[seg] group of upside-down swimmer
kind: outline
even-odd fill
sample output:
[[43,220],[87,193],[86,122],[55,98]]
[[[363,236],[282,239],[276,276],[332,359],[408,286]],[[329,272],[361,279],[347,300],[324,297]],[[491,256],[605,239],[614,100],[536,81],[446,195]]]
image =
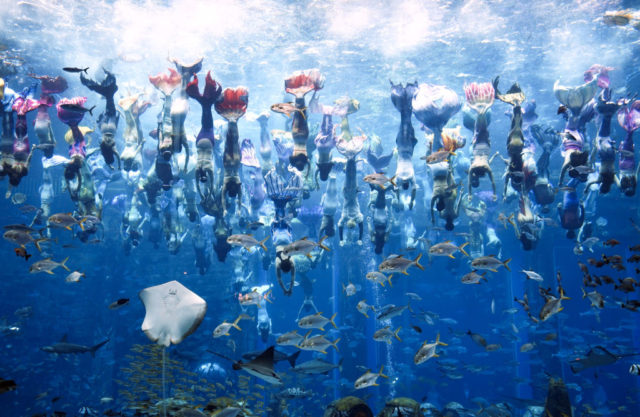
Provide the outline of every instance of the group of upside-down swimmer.
[[[393,150],[390,142],[374,134],[353,134],[347,117],[359,111],[360,102],[347,96],[336,99],[332,105],[323,104],[318,94],[326,80],[317,68],[295,72],[285,79],[284,88],[295,100],[270,106],[272,111],[285,115],[284,130],[269,130],[270,115],[267,111],[252,119],[259,124],[260,138],[258,152],[250,139],[241,139],[238,122],[245,114],[250,101],[247,87],[224,88],[207,71],[202,91],[199,86],[203,58],[188,65],[170,58],[176,68],[148,78],[162,98],[155,128],[145,136],[141,117],[156,105],[139,93],[129,93],[116,102],[117,82],[115,75],[105,69],[103,81],[95,81],[79,71],[80,83],[106,100],[106,106],[96,121],[102,139],[89,149],[91,129],[80,125],[94,109],[85,107],[87,97],[59,97],[68,87],[64,77],[31,75],[41,85],[40,99],[36,99],[37,82],[18,93],[0,81],[2,124],[0,175],[9,177],[8,196],[26,174],[35,151],[43,151],[40,220],[49,218],[57,166],[63,165],[62,177],[83,227],[78,233],[84,242],[100,230],[104,206],[116,207],[122,215],[120,232],[125,253],[130,253],[145,237],[157,247],[164,240],[170,253],[177,254],[186,238],[191,237],[198,269],[203,275],[211,265],[212,251],[222,263],[235,245],[248,250],[234,252],[230,262],[238,266],[252,249],[270,237],[276,256],[263,255],[266,269],[274,262],[277,280],[286,294],[290,294],[296,277],[318,264],[332,244],[323,244],[323,237],[338,235],[339,245],[362,245],[367,228],[375,254],[381,254],[391,234],[399,235],[403,247],[412,248],[429,239],[416,237],[414,216],[428,209],[434,233],[438,217],[444,221],[444,230],[452,231],[461,212],[469,219],[469,251],[477,256],[500,249],[494,218],[511,223],[525,251],[534,248],[545,226],[554,222],[546,216],[560,191],[563,197],[557,208],[559,223],[573,239],[580,230],[579,241],[588,238],[585,203],[592,204],[597,193],[607,194],[615,184],[625,196],[634,196],[638,177],[632,134],[640,125],[640,101],[612,98],[608,67],[594,65],[585,72],[585,84],[575,87],[554,86],[554,93],[561,105],[558,114],[567,120],[563,132],[537,124],[536,106],[515,82],[504,94],[499,91],[499,80],[464,85],[465,107],[452,88],[425,83],[391,84],[391,101],[401,118]],[[511,106],[511,122],[507,136],[503,195],[504,205],[516,199],[520,208],[514,216],[490,215],[499,206],[492,165],[499,152],[492,151],[489,131],[495,98]],[[54,154],[56,139],[48,109],[55,104],[59,120],[68,126],[69,158]],[[196,137],[187,126],[190,99],[201,105],[200,129]],[[413,115],[426,135],[426,155],[419,159],[412,154],[418,141],[412,123]],[[126,192],[106,202],[102,199],[110,182],[124,181]],[[614,115],[627,134],[617,149],[611,135]],[[447,127],[461,109],[463,126],[473,134],[468,147],[459,127]],[[27,114],[35,110],[36,146],[29,145]],[[550,162],[558,145],[564,158],[559,174],[551,173]],[[369,201],[362,210],[362,182],[369,184]],[[596,138],[589,137],[585,126],[595,120],[598,126]],[[479,191],[483,177],[488,177],[492,189]],[[320,193],[319,204],[306,204],[316,192]],[[584,203],[575,188],[584,182]],[[301,229],[320,240],[302,239]],[[243,284],[242,269],[238,268],[238,291]],[[124,132],[117,130],[121,115],[125,121]],[[395,163],[394,175],[383,172]],[[223,119],[215,121],[212,109]],[[270,223],[270,235],[262,226]],[[305,96],[314,92],[308,104]],[[253,239],[252,231],[263,236]],[[425,200],[417,199],[419,189]]]

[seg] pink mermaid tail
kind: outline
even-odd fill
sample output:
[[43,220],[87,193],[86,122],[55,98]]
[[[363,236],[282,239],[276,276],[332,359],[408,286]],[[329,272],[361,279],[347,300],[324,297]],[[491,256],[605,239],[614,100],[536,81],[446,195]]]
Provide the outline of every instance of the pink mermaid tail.
[[87,97],[75,97],[73,98],[62,98],[57,104],[57,115],[60,120],[71,127],[76,126],[82,121],[83,117],[87,110],[83,106],[87,100]]
[[469,106],[480,114],[484,113],[493,105],[495,97],[495,90],[492,84],[488,82],[480,83],[473,82],[470,84],[465,84],[464,88],[466,100]]
[[636,130],[640,127],[640,100],[636,100],[622,107],[617,116],[620,126],[628,132],[632,132]]
[[166,96],[170,96],[175,89],[181,84],[181,77],[176,70],[168,67],[169,75],[163,73],[159,73],[158,75],[148,77],[151,84],[164,94]]

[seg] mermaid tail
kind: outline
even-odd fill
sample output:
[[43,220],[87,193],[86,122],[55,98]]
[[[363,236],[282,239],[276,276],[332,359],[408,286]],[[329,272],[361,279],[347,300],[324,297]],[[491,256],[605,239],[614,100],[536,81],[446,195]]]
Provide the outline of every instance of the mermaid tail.
[[473,81],[472,83],[464,86],[465,97],[470,108],[474,109],[479,114],[483,114],[493,105],[495,96],[495,90],[492,84],[488,82],[479,84]]
[[285,79],[285,90],[286,92],[294,95],[297,99],[304,98],[305,95],[312,90],[317,91],[323,88],[325,80],[325,76],[321,74],[319,70],[314,68],[302,71],[296,71],[290,76]]
[[250,139],[243,139],[241,146],[241,164],[245,166],[260,169],[260,163],[257,158],[255,148],[252,143]]
[[177,59],[173,58],[169,58],[169,61],[173,63],[176,67],[176,68],[184,79],[189,79],[193,75],[194,75],[201,70],[202,66],[203,57],[201,57],[191,64],[185,64]]
[[249,93],[247,88],[241,86],[234,89],[230,88],[225,88],[222,93],[222,100],[216,101],[215,106],[216,112],[226,120],[229,122],[235,122],[245,114],[248,104],[248,97]]
[[58,94],[64,92],[68,87],[66,79],[61,76],[52,77],[45,75],[41,76],[33,74],[30,74],[30,77],[41,81],[41,91],[43,96],[48,96],[52,94]]
[[390,164],[392,158],[395,154],[395,152],[392,152],[386,155],[379,156],[375,154],[369,149],[367,152],[367,161],[373,168],[377,173],[383,172],[386,167]]
[[83,106],[87,100],[87,97],[75,97],[73,98],[62,98],[57,104],[57,115],[60,120],[71,127],[76,126],[81,122],[86,111],[84,110]]
[[595,79],[597,79],[597,84],[599,88],[608,89],[610,85],[609,71],[613,70],[615,68],[603,66],[598,64],[593,64],[584,74],[584,79],[585,83],[589,83]]
[[520,106],[525,100],[525,96],[517,82],[516,84],[515,82],[505,94],[501,94],[498,89],[499,77],[495,77],[497,78],[493,81],[493,85],[495,92],[495,97],[502,101],[515,107]]
[[423,83],[418,86],[416,93],[412,100],[412,106],[413,112],[417,119],[433,131],[440,131],[450,119],[454,115],[460,110],[461,106],[460,100],[455,92],[449,88],[444,86]]
[[368,136],[364,135],[356,136],[352,137],[349,141],[339,138],[336,143],[336,149],[348,159],[352,159],[363,149],[364,143]]
[[201,129],[197,137],[197,142],[204,138],[214,141],[213,124],[213,119],[211,110],[211,106],[223,98],[221,97],[222,91],[220,84],[215,81],[211,76],[209,71],[206,76],[205,81],[205,85],[202,95],[198,90],[198,79],[195,74],[193,80],[189,82],[186,88],[186,92],[188,96],[196,100],[201,106],[202,110],[201,125]]
[[105,98],[106,102],[106,108],[105,113],[109,116],[115,116],[116,112],[114,98],[115,93],[118,89],[115,76],[107,70],[102,69],[106,76],[104,80],[100,83],[85,77],[81,72],[80,77],[81,83],[91,90],[99,94]]
[[391,98],[392,102],[398,111],[402,114],[410,114],[412,110],[412,101],[414,97],[418,90],[418,83],[408,83],[405,87],[401,84],[394,84],[390,80],[391,86]]
[[631,105],[628,104],[622,107],[622,111],[618,112],[618,116],[617,116],[620,126],[628,132],[633,132],[640,127],[640,100],[637,100],[633,102],[632,101]]
[[560,86],[558,80],[554,84],[553,90],[555,96],[560,103],[570,109],[573,116],[579,116],[582,109],[595,95],[597,90],[597,84],[595,79],[578,87],[570,87]]
[[31,98],[19,96],[18,95],[13,102],[12,106],[12,110],[16,112],[18,116],[23,116],[27,114],[27,113],[36,109],[40,106],[40,102]]
[[150,83],[166,96],[170,96],[175,89],[181,84],[181,76],[173,69],[169,67],[169,75],[161,73],[155,76],[148,76]]

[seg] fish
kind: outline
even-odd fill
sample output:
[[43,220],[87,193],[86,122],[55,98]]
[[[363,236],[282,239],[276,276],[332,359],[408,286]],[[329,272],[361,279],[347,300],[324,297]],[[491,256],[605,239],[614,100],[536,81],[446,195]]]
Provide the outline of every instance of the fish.
[[640,286],[640,284],[634,279],[630,277],[627,277],[623,279],[619,279],[619,281],[620,285],[614,285],[614,290],[619,290],[626,293],[634,292],[636,287]]
[[305,113],[306,108],[298,108],[291,102],[285,102],[283,103],[278,103],[271,105],[270,109],[275,112],[279,113],[284,114],[288,117],[294,112],[298,112],[302,115],[303,119],[307,119]]
[[632,364],[629,369],[629,373],[632,375],[636,375],[636,376],[640,375],[640,365],[638,364]]
[[267,248],[264,244],[269,238],[271,236],[268,236],[261,241],[254,238],[252,234],[235,234],[227,237],[227,243],[233,246],[240,246],[244,248],[250,252],[252,248],[256,246],[260,246],[267,253]]
[[263,294],[255,289],[252,291],[244,294],[240,293],[238,295],[238,300],[240,305],[244,306],[255,305],[259,307],[261,306],[263,300],[268,301],[266,302],[272,303],[272,301],[269,297],[271,290],[269,290]]
[[436,352],[437,346],[448,346],[448,345],[440,341],[440,335],[438,332],[435,342],[431,343],[423,342],[423,343],[414,356],[414,364],[419,365],[434,357],[440,357]]
[[616,246],[620,244],[620,241],[619,241],[615,239],[611,238],[604,242],[603,241],[603,246],[608,246],[612,247]]
[[349,297],[355,295],[357,291],[357,288],[353,283],[349,282],[345,287],[344,283],[342,283],[343,291],[347,297]]
[[568,110],[567,106],[563,105],[560,105],[557,110],[557,115],[564,114],[568,111]]
[[327,374],[333,370],[338,369],[342,373],[342,368],[343,358],[339,361],[338,366],[332,363],[324,360],[320,358],[316,358],[303,363],[299,364],[291,370],[297,373],[310,375],[319,374]]
[[87,73],[87,69],[88,71],[89,67],[84,68],[72,67],[63,67],[62,70],[68,72],[73,73],[77,73],[84,72],[86,75]]
[[26,194],[17,192],[19,193],[14,193],[11,197],[11,202],[16,205],[22,204],[26,201],[27,197]]
[[293,399],[308,398],[312,396],[313,392],[312,390],[304,390],[303,388],[295,387],[291,387],[281,391],[275,395],[276,398],[283,399]]
[[383,328],[376,331],[373,336],[373,340],[380,342],[385,342],[390,345],[392,343],[391,339],[394,337],[401,342],[402,340],[398,335],[398,334],[402,327],[398,327],[395,331],[390,331],[391,326],[387,326]]
[[79,281],[81,277],[85,277],[85,273],[80,272],[76,271],[72,271],[65,279],[66,283],[77,282]]
[[334,321],[337,314],[338,313],[334,313],[332,317],[329,319],[323,316],[322,317],[322,312],[318,312],[318,313],[311,315],[306,316],[298,320],[298,326],[302,328],[309,329],[318,329],[324,331],[324,327],[327,323],[331,323],[337,330],[337,327]]
[[418,326],[414,325],[411,325],[412,329],[418,333],[422,333],[422,329]]
[[66,257],[62,262],[56,262],[51,259],[53,258],[47,258],[36,262],[30,266],[29,271],[31,273],[45,272],[53,275],[53,270],[58,267],[62,267],[69,272],[72,272],[66,265],[66,263],[69,258],[70,257]]
[[490,352],[492,351],[496,351],[501,349],[503,347],[499,344],[488,344],[485,348],[485,350]]
[[52,345],[48,346],[41,347],[41,350],[49,353],[64,354],[72,354],[85,353],[89,352],[92,357],[95,356],[95,352],[101,347],[107,343],[111,339],[107,339],[93,346],[87,346],[70,343],[67,340],[67,335],[64,335],[60,341]]
[[375,312],[375,310],[372,306],[367,304],[365,300],[361,300],[356,306],[357,311],[364,315],[366,318],[370,318],[369,317],[367,313],[368,310],[371,310]]
[[427,156],[426,156],[419,158],[425,160],[427,164],[435,164],[440,163],[446,160],[451,156],[455,156],[456,154],[447,150],[441,150],[434,152]]
[[250,315],[240,314],[233,323],[229,323],[224,321],[215,328],[213,333],[213,337],[216,338],[224,336],[230,336],[229,331],[231,327],[233,327],[240,331],[242,330],[238,325],[239,321],[243,319],[251,319]]
[[[26,249],[25,246],[30,243],[33,243],[40,252],[41,250],[40,243],[50,240],[45,237],[35,238],[31,235],[32,231],[26,230],[13,228],[5,231],[3,238],[8,241],[16,245]],[[19,225],[13,225],[16,226],[21,226]]]
[[526,274],[527,279],[540,282],[543,282],[544,280],[537,272],[529,270],[522,270],[522,272]]
[[384,189],[384,185],[388,182],[394,187],[396,187],[395,179],[396,177],[395,175],[390,178],[386,177],[383,173],[374,173],[373,174],[369,174],[364,177],[363,180],[365,182],[372,185],[377,185],[379,188]]
[[371,271],[373,272],[368,272],[366,275],[366,279],[375,283],[379,283],[380,285],[384,287],[385,286],[385,282],[388,282],[391,288],[393,286],[391,280],[391,276],[388,277],[382,273],[378,271]]
[[[288,354],[284,352],[274,349],[274,364],[283,361],[288,361],[291,367],[291,368],[295,368],[297,359],[301,353],[301,349],[292,354]],[[263,352],[259,351],[254,351],[252,352],[247,352],[242,354],[242,358],[246,360],[252,360],[258,357]]]
[[456,258],[452,255],[457,251],[462,252],[465,256],[469,257],[468,253],[463,248],[469,244],[469,242],[466,242],[459,246],[452,244],[451,241],[446,241],[434,245],[429,248],[429,254],[433,256],[448,256],[454,259]]
[[71,213],[57,213],[52,215],[48,219],[48,223],[53,226],[67,229],[68,230],[72,230],[72,225],[78,225],[83,231],[84,229],[83,223],[85,222],[85,219],[78,220],[73,217]]
[[297,330],[294,330],[281,335],[281,336],[277,337],[276,342],[278,345],[285,346],[296,346],[304,339],[303,335],[298,334]]
[[404,294],[413,300],[418,301],[422,301],[422,299],[418,294],[410,292],[408,292]]
[[411,310],[408,302],[407,305],[399,306],[393,304],[389,304],[383,307],[382,307],[377,311],[381,312],[375,318],[381,321],[388,320],[392,318],[400,315],[407,309]]
[[68,104],[62,104],[58,106],[66,110],[78,112],[89,112],[90,115],[92,115],[92,111],[94,110],[96,106],[95,105],[90,108],[87,108],[81,105],[79,105],[71,103],[66,103]]
[[326,349],[332,346],[338,351],[337,343],[342,339],[339,338],[332,342],[327,339],[322,335],[317,335],[309,338],[310,330],[305,337],[305,338],[297,347],[303,350],[310,350],[320,352],[327,355]]
[[113,310],[118,309],[125,305],[129,303],[130,299],[128,298],[121,298],[111,303],[108,307],[108,308]]
[[604,366],[612,364],[625,357],[639,356],[639,353],[632,353],[617,355],[612,353],[602,346],[596,346],[587,352],[587,354],[573,359],[569,362],[571,370],[575,374],[582,372],[584,370],[594,367]]
[[323,236],[317,243],[310,240],[306,237],[303,238],[285,246],[282,250],[282,254],[287,257],[292,256],[296,254],[301,254],[305,255],[310,258],[311,258],[310,252],[316,248],[320,248],[326,251],[331,251],[327,246],[323,245],[323,241],[329,236]]
[[482,256],[474,258],[471,263],[471,266],[476,269],[489,270],[493,272],[497,272],[497,267],[504,266],[510,272],[508,265],[511,260],[511,258],[504,261],[501,261],[494,256],[496,255],[490,255],[488,256]]
[[466,334],[470,336],[475,343],[484,348],[486,348],[487,344],[487,343],[484,337],[479,334],[471,332],[469,329]]
[[273,385],[282,385],[283,383],[281,378],[274,370],[274,353],[275,347],[271,346],[254,359],[246,363],[239,361],[234,361],[232,368],[235,370],[243,370],[248,373]]
[[477,270],[474,270],[466,274],[461,278],[461,282],[464,284],[480,284],[482,279],[486,282],[488,282],[487,278],[485,277],[486,275],[486,271],[481,274],[477,274]]
[[16,255],[16,256],[23,257],[27,262],[32,255],[28,253],[26,249],[22,247],[16,247],[15,249],[14,247],[14,251]]
[[13,380],[9,380],[2,378],[0,378],[0,393],[4,393],[15,390],[17,386],[16,382]]
[[389,377],[383,374],[383,365],[378,373],[372,373],[369,369],[355,381],[354,385],[355,389],[363,389],[372,386],[378,386],[377,381],[378,377],[382,377],[388,379]]
[[380,272],[385,273],[391,274],[396,273],[402,273],[409,276],[407,269],[411,266],[415,266],[424,271],[424,267],[420,265],[419,261],[422,256],[421,252],[413,261],[405,258],[401,255],[397,255],[393,254],[388,256],[379,266],[378,268]]
[[601,294],[594,290],[594,291],[588,293],[582,288],[583,295],[583,299],[588,297],[591,303],[591,307],[595,307],[599,309],[605,308],[604,307],[604,298]]
[[570,298],[565,296],[563,291],[561,287],[560,293],[560,297],[549,296],[546,302],[539,313],[539,317],[542,321],[546,321],[547,319],[563,310],[561,303],[562,300],[569,300]]

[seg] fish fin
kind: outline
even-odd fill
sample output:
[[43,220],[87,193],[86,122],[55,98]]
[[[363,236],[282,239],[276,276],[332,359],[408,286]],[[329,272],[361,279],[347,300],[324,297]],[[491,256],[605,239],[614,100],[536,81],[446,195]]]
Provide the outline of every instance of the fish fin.
[[489,270],[495,273],[499,272],[495,269],[493,269],[489,268]]
[[335,318],[337,314],[337,313],[338,312],[334,313],[330,320],[331,324],[337,329],[337,327],[334,321]]
[[509,271],[511,271],[508,265],[511,262],[512,258],[509,258],[503,262],[504,267]]
[[426,269],[419,263],[419,261],[422,257],[422,253],[419,253],[416,258],[415,258],[413,262],[415,265],[417,267],[423,271]]
[[342,339],[340,338],[339,338],[335,340],[331,345],[335,348],[337,352],[339,352],[339,348],[338,350],[337,343]]
[[68,261],[69,257],[68,255],[60,264],[60,266],[61,266],[69,272],[71,272],[69,268],[67,267],[65,263]]
[[325,235],[317,242],[318,246],[326,251],[330,252],[331,250],[331,249],[321,243],[329,236]]
[[409,273],[405,270],[401,272],[403,274],[409,276]]
[[66,229],[70,231],[72,230],[71,226],[65,226],[65,230]]
[[395,338],[399,341],[402,342],[402,340],[398,335],[398,334],[401,329],[401,325],[394,333]]
[[465,256],[469,257],[469,254],[463,248],[469,244],[469,242],[464,242],[459,248],[458,246],[459,251],[463,253]]
[[453,259],[455,259],[455,256],[453,254],[449,254],[448,256]]
[[[388,278],[389,286],[392,287],[393,287],[393,285],[391,279],[393,275],[394,274],[390,274]],[[381,284],[384,288],[384,283],[382,282],[381,283]]]
[[395,175],[389,179],[389,181],[392,185],[393,187],[397,187],[395,181],[396,175]]
[[317,351],[326,355],[327,353],[327,352],[323,350],[321,350]]
[[[79,222],[78,220],[78,225],[79,225],[82,231],[84,231],[84,228],[83,223],[87,220],[86,216],[85,218],[82,218]],[[95,108],[95,107],[96,106],[92,107]]]
[[298,351],[288,357],[287,360],[290,364],[292,368],[295,368],[296,361],[301,352],[301,350],[298,350]]
[[367,318],[369,318],[369,317],[366,313],[366,312],[361,313]]
[[259,242],[260,246],[262,247],[265,252],[267,252],[267,248],[264,244],[269,238],[271,236],[267,236],[266,238]]
[[384,365],[382,365],[378,374],[381,377],[388,379],[389,377],[387,375],[383,374],[383,371]]
[[307,253],[306,256],[307,257],[312,260],[313,260],[313,258],[310,253]]
[[48,270],[43,271],[51,275],[55,275],[52,271]]

